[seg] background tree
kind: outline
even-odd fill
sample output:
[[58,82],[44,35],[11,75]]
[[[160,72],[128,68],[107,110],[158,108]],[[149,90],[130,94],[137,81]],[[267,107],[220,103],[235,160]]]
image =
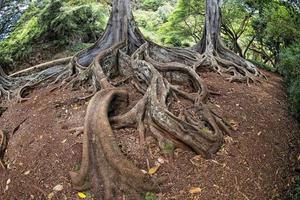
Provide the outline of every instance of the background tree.
[[250,46],[255,39],[255,35],[253,30],[251,26],[252,21],[256,11],[248,7],[244,1],[231,0],[227,0],[222,7],[222,14],[221,31],[224,41],[228,47],[240,56],[245,58]]
[[190,41],[197,43],[201,39],[202,31],[202,26],[198,25],[204,23],[205,8],[205,4],[203,0],[189,0],[187,1],[183,0],[179,0],[173,13],[169,16],[167,21],[160,29],[161,39],[163,43],[175,46],[191,46]]

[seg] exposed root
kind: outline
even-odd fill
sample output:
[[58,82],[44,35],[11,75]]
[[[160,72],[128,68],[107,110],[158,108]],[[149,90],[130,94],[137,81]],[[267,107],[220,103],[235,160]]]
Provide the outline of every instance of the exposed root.
[[55,66],[68,64],[72,58],[73,57],[65,57],[67,58],[63,58],[55,60],[50,61],[45,63],[39,64],[23,70],[21,70],[10,75],[10,77],[13,77],[24,76],[32,74],[46,69]]
[[1,130],[0,131],[0,162],[1,168],[5,169],[5,166],[3,162],[3,158],[7,147],[8,141],[7,135]]
[[[79,173],[71,172],[72,181],[76,189],[86,189],[91,181],[95,184],[92,185],[103,185],[104,191],[104,199],[119,199],[124,195],[126,195],[126,199],[143,199],[144,197],[145,191],[151,191],[156,190],[154,186],[149,185],[150,181],[141,171],[126,159],[120,150],[114,137],[108,117],[108,110],[111,103],[115,98],[126,98],[127,94],[125,91],[117,89],[108,89],[97,93],[92,99],[88,107],[85,121],[83,145],[83,150],[81,168]],[[94,192],[100,199],[102,195],[99,190]]]

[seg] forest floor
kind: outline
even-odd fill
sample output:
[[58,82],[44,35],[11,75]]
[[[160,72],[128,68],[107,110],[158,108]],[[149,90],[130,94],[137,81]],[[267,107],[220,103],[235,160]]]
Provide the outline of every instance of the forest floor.
[[[300,128],[297,122],[290,114],[288,108],[288,102],[282,80],[278,75],[269,72],[265,72],[269,80],[247,86],[246,84],[230,83],[215,73],[209,73],[202,74],[210,89],[218,92],[222,95],[209,96],[209,107],[233,125],[232,136],[225,136],[225,143],[222,148],[212,159],[206,160],[190,151],[176,149],[173,156],[165,156],[154,139],[148,136],[146,140],[146,147],[142,148],[139,144],[138,133],[133,129],[124,129],[116,132],[116,136],[125,155],[141,169],[147,171],[147,159],[152,168],[158,160],[162,163],[153,178],[167,177],[160,188],[159,199],[168,199],[237,200],[291,199],[291,193],[299,165],[297,158],[300,152]],[[8,108],[0,117],[0,129],[8,131],[10,137],[5,159],[8,166],[7,170],[0,169],[0,199],[7,200],[50,199],[58,200],[69,199],[79,199],[77,192],[72,189],[69,175],[69,171],[78,169],[81,162],[82,134],[68,132],[69,129],[82,126],[88,102],[78,101],[76,97],[87,95],[84,90],[72,91],[68,89],[50,92],[51,87],[37,88],[29,94],[30,99],[22,103],[13,102],[8,103],[2,102],[0,106]],[[175,111],[185,106],[183,102],[177,102],[171,107]],[[135,94],[131,92],[130,97],[134,98]]]

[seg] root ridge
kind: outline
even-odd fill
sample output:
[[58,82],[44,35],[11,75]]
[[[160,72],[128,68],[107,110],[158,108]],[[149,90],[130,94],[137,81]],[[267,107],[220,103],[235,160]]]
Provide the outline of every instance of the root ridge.
[[[103,184],[104,192],[104,199],[114,199],[123,195],[125,195],[130,199],[134,199],[138,196],[141,200],[144,196],[144,191],[153,191],[157,188],[150,184],[151,180],[145,175],[135,166],[128,160],[124,156],[118,146],[113,133],[108,117],[108,110],[111,103],[115,98],[127,98],[127,92],[119,89],[107,89],[99,92],[91,99],[87,111],[84,128],[83,151],[81,167],[80,171],[77,173],[71,172],[72,181],[76,189],[86,189],[90,181],[97,183]],[[102,196],[101,191],[95,191],[96,196]]]

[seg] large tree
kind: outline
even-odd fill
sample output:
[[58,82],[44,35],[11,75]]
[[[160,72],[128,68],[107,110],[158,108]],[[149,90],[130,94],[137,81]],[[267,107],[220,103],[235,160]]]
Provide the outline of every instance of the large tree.
[[234,75],[227,79],[231,81],[245,81],[249,82],[250,80],[255,81],[261,74],[253,64],[241,57],[236,54],[224,46],[220,36],[221,24],[221,8],[222,0],[206,0],[206,7],[205,22],[203,34],[201,41],[193,48],[198,52],[201,53],[202,57],[198,63],[198,66],[202,66],[205,65],[210,67],[215,70],[222,75],[228,73]]
[[[197,51],[178,48],[170,48],[162,47],[144,38],[134,21],[129,0],[113,0],[111,14],[104,34],[93,46],[76,54],[72,57],[53,61],[7,76],[0,70],[0,92],[9,96],[18,96],[21,101],[27,89],[33,87],[42,81],[55,77],[55,82],[62,80],[68,85],[76,86],[80,84],[89,85],[94,91],[88,107],[84,124],[83,149],[81,167],[78,172],[71,172],[71,177],[74,187],[80,191],[92,187],[97,198],[118,199],[125,195],[127,199],[143,199],[146,191],[155,191],[157,187],[149,176],[145,175],[124,156],[119,148],[112,130],[129,127],[136,128],[140,135],[140,142],[143,146],[145,134],[151,134],[155,137],[162,148],[166,146],[173,146],[191,149],[207,158],[211,157],[221,146],[223,142],[223,135],[229,132],[223,120],[208,108],[206,101],[210,91],[201,76],[201,69],[208,67],[226,76],[228,75],[232,81],[244,81],[255,80],[260,74],[255,67],[224,47],[220,39],[220,0],[206,0],[206,18],[203,38],[195,48]],[[126,103],[133,104],[128,99],[128,92],[124,86],[134,88],[142,97],[133,105],[129,111],[118,112],[119,105]],[[191,106],[181,109],[180,113],[173,112],[170,105],[179,98],[190,103]]]

